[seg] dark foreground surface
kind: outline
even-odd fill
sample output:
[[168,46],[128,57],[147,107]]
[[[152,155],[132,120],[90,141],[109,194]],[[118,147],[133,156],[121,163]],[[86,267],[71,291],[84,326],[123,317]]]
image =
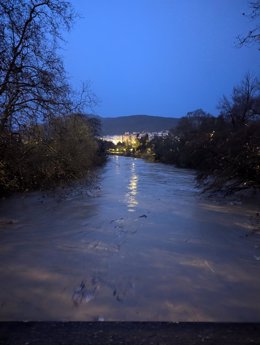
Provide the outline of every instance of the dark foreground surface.
[[128,344],[161,345],[176,344],[180,345],[185,344],[219,344],[223,345],[230,344],[260,344],[260,323],[193,323],[145,322],[0,322],[0,345],[48,345],[52,344],[69,345],[73,344],[77,345],[98,344]]

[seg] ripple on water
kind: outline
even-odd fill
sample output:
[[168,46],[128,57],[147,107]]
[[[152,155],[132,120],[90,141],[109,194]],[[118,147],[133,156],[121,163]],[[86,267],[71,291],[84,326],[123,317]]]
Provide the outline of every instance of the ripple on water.
[[113,156],[97,180],[97,187],[90,190],[83,185],[76,192],[65,193],[63,197],[48,194],[34,193],[24,196],[15,196],[0,203],[0,233],[1,287],[0,292],[1,320],[91,320],[204,321],[260,321],[260,304],[259,300],[260,280],[259,273],[260,241],[259,234],[251,230],[257,208],[244,205],[231,205],[222,200],[207,199],[194,185],[194,172],[158,163],[150,163],[137,159]]

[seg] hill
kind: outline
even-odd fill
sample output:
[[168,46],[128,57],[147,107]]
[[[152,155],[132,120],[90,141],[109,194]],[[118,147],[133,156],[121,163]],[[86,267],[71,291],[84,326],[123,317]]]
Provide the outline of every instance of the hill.
[[102,131],[102,135],[118,135],[123,134],[126,132],[143,132],[141,131],[150,132],[155,132],[164,130],[168,130],[176,126],[178,119],[176,118],[163,117],[159,116],[137,115],[133,115],[129,116],[123,116],[112,118],[99,118],[101,121]]

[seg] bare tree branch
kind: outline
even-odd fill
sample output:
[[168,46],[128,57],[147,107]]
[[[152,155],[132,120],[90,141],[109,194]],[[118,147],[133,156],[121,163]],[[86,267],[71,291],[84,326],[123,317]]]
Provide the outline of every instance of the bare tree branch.
[[244,13],[242,15],[250,19],[255,22],[255,27],[248,31],[249,32],[245,35],[241,35],[237,37],[239,47],[253,43],[255,43],[259,45],[259,51],[260,49],[260,26],[259,22],[260,10],[260,0],[256,0],[254,1],[250,1],[249,4],[250,11],[248,14]]
[[69,2],[62,0],[1,0],[0,7],[0,131],[7,127],[11,129],[13,124],[34,120],[36,122],[47,118],[81,110],[87,105],[91,105],[95,95],[90,96],[88,88],[83,89],[77,100],[77,95],[72,90],[68,82],[62,61],[58,54],[59,42],[62,38],[61,31],[62,27],[69,30],[75,17],[75,15]]

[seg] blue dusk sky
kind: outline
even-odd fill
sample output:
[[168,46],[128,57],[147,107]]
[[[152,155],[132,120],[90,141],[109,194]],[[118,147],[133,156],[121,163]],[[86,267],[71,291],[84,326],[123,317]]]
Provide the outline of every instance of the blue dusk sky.
[[92,90],[97,96],[100,102],[94,110],[96,114],[105,117],[140,114],[176,117],[184,116],[188,112],[200,108],[214,115],[218,114],[217,105],[223,94],[230,95],[234,85],[238,84],[248,71],[259,76],[260,53],[256,45],[238,48],[236,37],[248,32],[255,24],[241,13],[249,11],[248,0],[71,0],[72,4],[80,16],[70,32],[64,36],[67,42],[62,52],[67,72],[74,87],[78,87],[83,81],[90,81]]

